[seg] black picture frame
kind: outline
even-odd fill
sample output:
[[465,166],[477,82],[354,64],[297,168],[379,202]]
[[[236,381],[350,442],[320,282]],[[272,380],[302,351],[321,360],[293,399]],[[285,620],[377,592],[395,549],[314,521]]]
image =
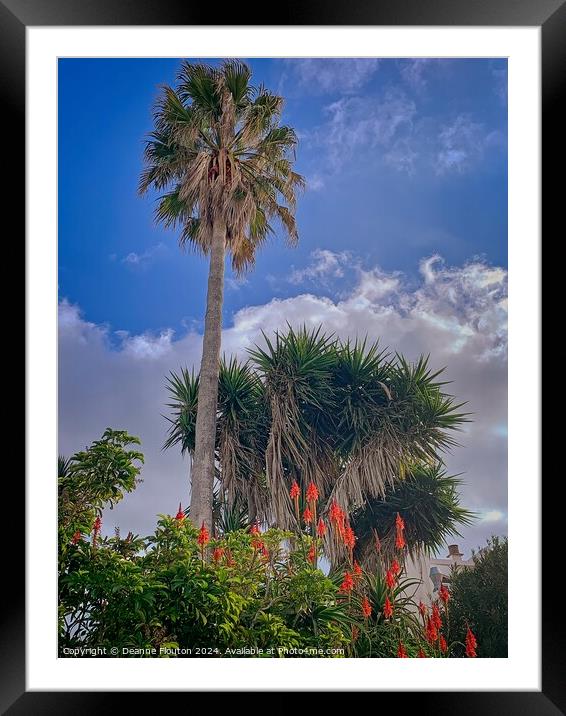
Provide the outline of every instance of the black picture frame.
[[[222,7],[223,25],[259,24],[263,25],[540,26],[542,38],[543,177],[547,192],[544,203],[544,225],[550,226],[561,205],[550,196],[562,190],[555,185],[554,176],[559,177],[564,116],[560,111],[561,81],[566,75],[566,0],[438,0],[426,3],[421,0],[397,0],[393,2],[358,0],[342,3],[337,0],[315,0],[300,3],[296,1],[277,7],[277,18],[266,9],[261,15],[261,23],[242,22],[241,8],[235,4]],[[25,216],[23,148],[25,144],[25,66],[27,26],[147,25],[158,26],[187,25],[211,25],[209,7],[176,0],[0,0],[0,92],[4,100],[4,151],[13,155],[5,160],[10,169],[10,182],[3,200],[13,216]],[[10,597],[0,613],[0,710],[10,714],[86,714],[123,708],[132,695],[121,692],[27,692],[25,684],[25,543],[22,538],[11,541],[3,567],[4,594]],[[553,553],[543,549],[543,603],[542,630],[542,690],[538,692],[405,692],[402,698],[417,697],[420,712],[438,714],[532,714],[538,716],[556,716],[566,710],[564,658],[564,645],[561,641],[561,608],[556,609],[556,590],[550,583],[553,575]],[[16,492],[6,512],[6,535],[21,535],[24,498],[24,481],[11,479]],[[525,612],[529,619],[537,617],[528,613],[529,592],[542,587],[525,566]],[[399,693],[381,692],[378,701],[380,710],[398,702]],[[543,545],[551,546],[553,522],[550,518],[543,530]],[[145,706],[150,709],[157,701],[152,693],[144,693]],[[551,516],[547,492],[542,501]]]

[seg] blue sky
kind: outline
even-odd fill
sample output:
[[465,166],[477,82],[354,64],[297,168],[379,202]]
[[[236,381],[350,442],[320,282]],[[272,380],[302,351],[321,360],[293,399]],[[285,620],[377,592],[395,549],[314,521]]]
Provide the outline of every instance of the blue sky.
[[[297,155],[297,169],[306,176],[309,188],[298,202],[300,245],[292,251],[275,238],[259,256],[256,269],[242,286],[229,280],[224,313],[228,326],[234,312],[245,305],[296,294],[300,288],[283,280],[291,267],[304,267],[313,249],[353,250],[365,264],[414,273],[420,257],[439,252],[449,264],[462,263],[479,254],[495,265],[506,266],[507,249],[506,178],[506,104],[503,92],[504,60],[366,60],[330,62],[323,60],[251,60],[255,82],[280,91],[286,98],[284,121],[295,127],[301,138]],[[179,61],[172,59],[67,59],[59,62],[59,285],[61,295],[79,303],[89,320],[110,323],[114,329],[138,332],[172,327],[177,331],[202,319],[206,282],[205,261],[191,254],[180,254],[174,232],[153,225],[154,196],[141,198],[136,194],[144,138],[152,126],[152,106],[161,83],[174,83]]]
[[[462,502],[480,516],[459,541],[466,552],[490,535],[507,533],[507,61],[496,59],[409,59],[251,60],[254,80],[285,96],[284,120],[298,132],[297,170],[306,176],[307,189],[298,202],[299,247],[290,249],[275,237],[258,256],[255,270],[239,281],[227,271],[222,349],[243,356],[264,331],[299,323],[320,325],[342,337],[367,334],[412,359],[429,352],[434,367],[446,366],[453,393],[466,402],[475,419],[460,435],[461,446],[446,458],[449,471],[463,474]],[[59,63],[59,450],[69,455],[95,440],[108,425],[141,436],[146,458],[143,484],[104,519],[108,533],[116,524],[144,535],[152,530],[156,512],[170,513],[187,500],[188,466],[178,453],[161,451],[166,429],[164,375],[182,365],[199,367],[207,273],[205,259],[179,250],[175,233],[154,225],[155,196],[138,197],[137,190],[144,140],[152,125],[152,106],[162,83],[174,84],[179,59],[61,59]]]

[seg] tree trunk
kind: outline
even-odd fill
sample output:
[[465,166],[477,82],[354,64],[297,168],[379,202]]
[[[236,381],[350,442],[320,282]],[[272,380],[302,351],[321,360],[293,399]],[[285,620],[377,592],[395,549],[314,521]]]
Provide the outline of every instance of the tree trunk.
[[216,221],[214,225],[211,248],[207,295],[207,301],[198,394],[194,458],[191,477],[190,519],[197,528],[204,523],[212,533],[212,507],[215,464],[215,447],[218,389],[219,368],[222,324],[222,314],[224,279],[225,242],[226,227],[223,222]]

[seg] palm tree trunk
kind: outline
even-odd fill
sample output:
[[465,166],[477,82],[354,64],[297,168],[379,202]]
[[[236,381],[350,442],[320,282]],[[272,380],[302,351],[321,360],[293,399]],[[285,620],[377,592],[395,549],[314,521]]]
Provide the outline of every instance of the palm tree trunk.
[[212,531],[212,505],[215,462],[215,446],[219,366],[221,341],[224,276],[225,242],[226,228],[223,222],[217,220],[214,225],[211,248],[207,295],[207,302],[199,383],[197,410],[194,459],[191,477],[191,490],[190,519],[197,528],[203,523]]

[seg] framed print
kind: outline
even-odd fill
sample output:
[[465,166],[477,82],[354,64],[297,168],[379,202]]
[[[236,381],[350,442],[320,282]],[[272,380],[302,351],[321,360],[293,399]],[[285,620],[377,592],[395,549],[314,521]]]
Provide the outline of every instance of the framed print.
[[209,25],[207,13],[173,3],[122,5],[1,1],[3,89],[13,123],[8,150],[26,145],[26,547],[9,546],[11,600],[2,622],[2,707],[7,713],[96,711],[122,691],[376,691],[392,700],[412,692],[434,712],[559,714],[565,707],[557,626],[548,591],[542,599],[542,520],[539,357],[541,205],[541,129],[545,130],[545,170],[557,162],[558,128],[552,125],[564,62],[564,3],[438,3],[364,7],[286,8],[257,24],[245,24],[229,9],[222,25]]

